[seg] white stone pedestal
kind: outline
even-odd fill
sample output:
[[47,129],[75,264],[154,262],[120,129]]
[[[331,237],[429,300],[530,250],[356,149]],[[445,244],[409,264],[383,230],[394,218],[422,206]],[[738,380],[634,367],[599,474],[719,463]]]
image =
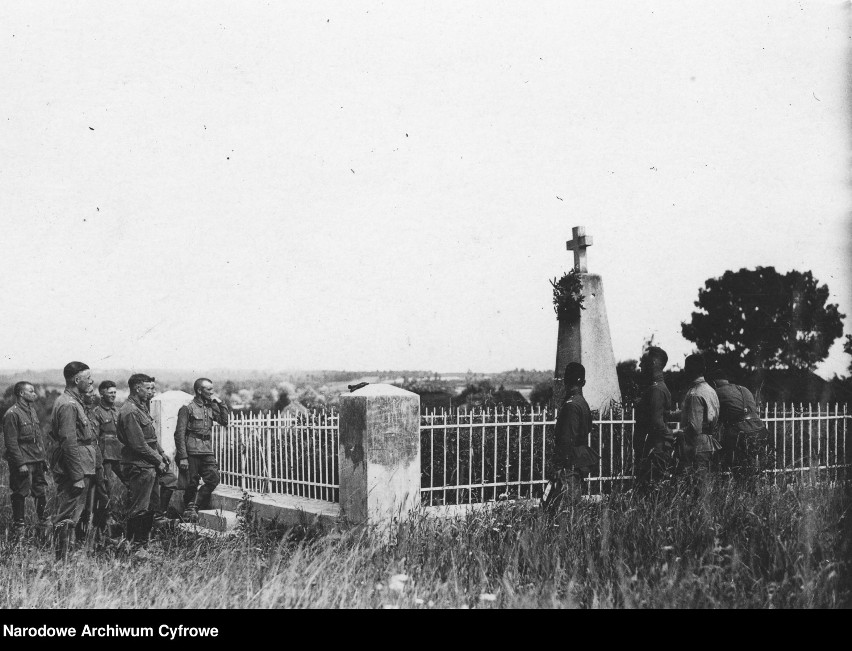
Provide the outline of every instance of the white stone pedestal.
[[154,397],[151,401],[151,415],[154,420],[158,440],[165,453],[172,459],[170,470],[177,474],[178,470],[175,459],[175,449],[174,435],[177,423],[177,417],[179,409],[191,401],[193,396],[178,390],[164,392]]
[[388,525],[395,517],[402,517],[420,505],[420,399],[417,394],[386,384],[371,384],[356,391],[341,396],[339,425],[340,429],[339,456],[340,504],[341,516],[350,524]]
[[[583,284],[584,309],[580,311],[579,319],[559,322],[556,362],[556,377],[562,378],[566,365],[570,362],[579,362],[586,368],[586,384],[583,390],[584,396],[592,410],[606,410],[612,402],[621,403],[621,398],[604,297],[602,278],[595,274],[582,273],[578,274]],[[564,386],[560,378],[554,385],[554,401],[557,408],[561,405],[565,395]]]

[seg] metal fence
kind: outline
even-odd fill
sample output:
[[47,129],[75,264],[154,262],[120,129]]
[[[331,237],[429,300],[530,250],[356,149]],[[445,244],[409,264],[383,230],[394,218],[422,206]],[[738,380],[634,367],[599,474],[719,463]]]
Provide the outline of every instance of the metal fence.
[[[425,505],[455,504],[538,497],[547,481],[547,462],[553,449],[556,412],[549,410],[497,410],[466,412],[460,410],[428,412],[421,416],[421,494]],[[847,479],[852,465],[852,451],[847,448],[849,418],[845,407],[799,404],[764,407],[763,419],[769,433],[769,468],[764,471],[778,483],[802,476],[818,481]],[[588,445],[600,455],[600,461],[586,480],[590,494],[608,493],[616,487],[629,488],[634,477],[632,443],[636,416],[632,410],[621,412],[616,411],[595,418]]]
[[[425,505],[458,504],[538,497],[546,483],[548,461],[553,449],[556,411],[543,409],[499,409],[436,411],[421,414],[421,496]],[[339,417],[336,412],[258,414],[233,414],[227,427],[215,426],[213,440],[224,484],[262,493],[279,493],[339,503],[338,455]],[[769,433],[771,468],[764,471],[778,483],[805,476],[814,481],[850,479],[852,452],[847,446],[849,419],[845,405],[766,405],[762,417]],[[632,443],[635,420],[633,410],[614,412],[595,418],[588,445],[601,456],[598,466],[586,480],[590,494],[608,493],[616,488],[629,488],[633,479]]]
[[261,493],[286,494],[334,502],[339,502],[339,487],[337,458],[339,437],[338,428],[338,415],[333,412],[317,412],[301,414],[287,412],[251,414],[232,413],[228,426],[215,426],[213,430],[213,445],[220,467],[221,483]]

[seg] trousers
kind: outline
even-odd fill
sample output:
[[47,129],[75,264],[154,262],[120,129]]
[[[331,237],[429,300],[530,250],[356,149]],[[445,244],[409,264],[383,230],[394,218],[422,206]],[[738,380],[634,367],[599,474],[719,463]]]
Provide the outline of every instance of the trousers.
[[18,467],[9,466],[10,499],[12,507],[14,522],[23,522],[25,514],[25,498],[31,496],[35,499],[38,518],[43,519],[46,502],[46,493],[47,483],[45,475],[45,462],[34,462],[25,464],[29,472],[20,472]]
[[128,516],[130,518],[140,515],[148,511],[155,511],[159,508],[160,494],[160,486],[157,480],[156,470],[152,467],[146,467],[127,464],[123,464],[122,470],[127,480],[129,505]]
[[[220,482],[218,463],[213,455],[189,455],[188,460],[189,467],[187,473],[188,477],[187,486],[184,493],[184,506],[194,503],[200,511],[209,508],[211,497],[213,492]],[[200,489],[198,488],[199,480],[203,480],[204,484]]]
[[89,489],[95,479],[93,475],[84,475],[82,488],[74,486],[68,475],[60,475],[57,484],[57,511],[53,519],[54,526],[65,520],[77,523],[86,508],[86,502]]

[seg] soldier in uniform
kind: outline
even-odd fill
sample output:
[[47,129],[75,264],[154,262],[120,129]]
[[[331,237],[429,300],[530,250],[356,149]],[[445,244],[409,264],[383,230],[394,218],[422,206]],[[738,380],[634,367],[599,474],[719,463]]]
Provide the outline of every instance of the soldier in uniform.
[[719,400],[715,391],[705,380],[705,360],[699,353],[686,357],[684,368],[686,379],[692,383],[686,394],[680,417],[680,429],[674,433],[679,437],[678,469],[682,473],[694,473],[699,480],[703,482],[709,474],[711,460],[714,452],[722,448],[717,439],[718,432]]
[[129,380],[130,396],[118,412],[117,436],[122,445],[122,471],[126,479],[130,504],[127,525],[127,538],[131,541],[143,543],[147,541],[159,503],[160,493],[157,477],[167,472],[168,462],[158,442],[153,420],[149,411],[149,402],[154,390],[154,378],[144,374],[133,374]]
[[54,517],[54,536],[57,558],[61,558],[69,551],[75,535],[75,529],[85,509],[90,487],[95,480],[99,457],[99,451],[85,410],[83,397],[93,384],[89,368],[85,363],[75,361],[66,365],[63,370],[66,386],[65,392],[54,401],[51,417],[51,436],[58,444],[52,455],[51,466],[57,485],[57,511]]
[[733,473],[735,478],[744,478],[761,470],[766,462],[768,440],[769,434],[759,416],[758,408],[753,394],[745,387],[731,383],[727,379],[728,375],[721,362],[717,361],[710,376],[719,400],[720,408],[720,421],[722,429],[721,444],[722,465]]
[[640,362],[640,372],[646,385],[636,405],[636,419],[634,445],[636,464],[637,488],[644,488],[650,483],[666,477],[670,471],[674,437],[666,422],[667,415],[671,410],[671,394],[663,379],[663,374],[668,358],[666,352],[658,347],[650,347],[643,356]]
[[117,390],[115,382],[108,380],[99,383],[98,390],[101,398],[94,403],[90,412],[90,418],[96,429],[100,451],[102,456],[103,468],[102,476],[98,480],[98,489],[95,507],[96,526],[111,528],[116,523],[112,520],[109,510],[109,504],[115,477],[124,484],[124,478],[121,468],[121,444],[118,440],[117,435],[118,410],[115,405]]
[[6,411],[3,420],[3,430],[5,445],[5,457],[9,466],[10,496],[12,509],[13,529],[18,533],[22,531],[25,519],[25,499],[31,495],[35,500],[37,516],[41,525],[46,523],[45,511],[47,482],[45,477],[46,463],[45,449],[41,437],[39,420],[34,407],[37,396],[34,386],[30,382],[22,381],[14,385],[15,404]]
[[559,410],[555,431],[555,454],[551,470],[550,489],[544,500],[543,507],[550,512],[558,511],[564,499],[574,501],[583,494],[583,478],[589,474],[592,467],[598,462],[599,456],[588,447],[588,436],[592,428],[592,418],[590,408],[582,393],[582,388],[585,384],[585,368],[579,363],[571,362],[566,367],[563,379],[566,390],[565,401]]
[[[206,378],[198,378],[194,384],[195,397],[191,402],[179,409],[175,434],[176,454],[181,472],[187,472],[187,486],[184,493],[184,503],[186,516],[190,519],[197,517],[197,511],[209,508],[212,493],[219,484],[218,464],[214,455],[211,442],[211,433],[214,422],[227,426],[230,411],[221,400],[214,396],[212,381]],[[198,489],[199,478],[205,482],[202,488]]]

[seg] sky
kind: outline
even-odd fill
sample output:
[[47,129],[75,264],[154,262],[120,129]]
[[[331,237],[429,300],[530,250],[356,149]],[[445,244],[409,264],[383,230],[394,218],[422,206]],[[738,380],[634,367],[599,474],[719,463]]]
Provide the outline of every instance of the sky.
[[[507,2],[219,3],[215,2],[75,3],[3,2],[0,6],[0,288],[0,369],[58,368],[77,358],[95,368],[396,369],[487,372],[554,367],[557,329],[549,280],[569,270],[574,260],[565,247],[573,226],[584,226],[595,242],[588,252],[589,271],[602,275],[615,358],[636,358],[649,336],[678,364],[693,348],[679,333],[705,280],[742,267],[811,270],[846,315],[845,333],[852,333],[850,181],[850,15],[848,2]],[[843,373],[850,361],[838,340],[819,374]]]

